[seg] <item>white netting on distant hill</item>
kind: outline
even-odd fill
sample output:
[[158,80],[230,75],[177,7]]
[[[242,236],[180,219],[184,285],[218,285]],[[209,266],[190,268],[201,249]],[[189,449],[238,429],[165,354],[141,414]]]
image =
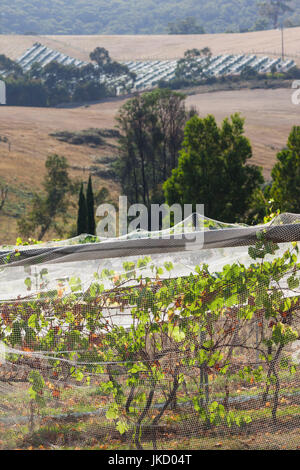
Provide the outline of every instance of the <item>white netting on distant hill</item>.
[[[99,240],[84,236],[69,240],[31,246],[3,247],[0,251],[0,447],[5,448],[90,448],[173,448],[179,440],[183,448],[213,448],[222,437],[229,445],[252,435],[255,448],[279,448],[281,437],[293,447],[298,446],[300,381],[298,366],[299,346],[298,338],[300,301],[298,241],[300,237],[300,215],[282,214],[268,224],[255,227],[220,223],[196,215],[171,230],[153,233],[137,232],[117,239]],[[266,441],[266,431],[271,429],[277,437]]]

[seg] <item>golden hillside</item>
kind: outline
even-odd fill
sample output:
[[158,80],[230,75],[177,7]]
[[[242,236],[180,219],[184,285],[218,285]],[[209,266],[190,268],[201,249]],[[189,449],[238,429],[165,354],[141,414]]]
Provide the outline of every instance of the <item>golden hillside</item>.
[[[0,54],[3,53],[13,59],[17,58],[37,41],[49,47],[83,60],[87,60],[91,51],[98,46],[105,47],[114,59],[119,60],[175,59],[183,56],[184,51],[191,48],[211,47],[213,54],[229,53],[236,54],[240,53],[275,54],[281,54],[281,30],[269,30],[247,33],[190,35],[129,35],[101,36],[44,36],[0,35]],[[300,41],[300,27],[286,29],[284,33],[286,54],[300,61],[299,45]]]

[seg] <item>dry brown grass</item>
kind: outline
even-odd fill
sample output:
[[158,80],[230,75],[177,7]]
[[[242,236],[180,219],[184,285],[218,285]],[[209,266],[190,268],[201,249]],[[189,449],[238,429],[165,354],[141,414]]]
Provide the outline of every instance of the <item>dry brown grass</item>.
[[[281,54],[281,32],[276,30],[245,33],[190,35],[136,35],[106,36],[102,35],[78,36],[38,36],[4,35],[0,36],[0,54],[4,53],[13,59],[18,57],[35,42],[39,42],[64,53],[88,61],[89,54],[95,47],[102,46],[109,50],[112,57],[117,60],[127,60],[170,59],[182,57],[185,50],[196,47],[197,48],[210,47],[214,54],[225,53],[258,53]],[[298,56],[298,62],[300,63],[299,43],[300,39],[300,27],[285,29],[285,46],[286,54],[293,56]]]
[[264,89],[250,90],[246,89],[237,91],[226,91],[194,95],[187,97],[187,104],[196,106],[200,115],[213,114],[219,122],[226,117],[236,112],[240,112],[245,119],[245,129],[247,137],[251,140],[253,151],[253,157],[252,162],[263,167],[265,177],[269,179],[271,170],[276,160],[276,155],[285,145],[292,126],[299,124],[299,120],[300,106],[293,105],[291,100],[292,90],[288,89],[280,89],[268,90]]
[[[109,101],[84,107],[61,109],[13,107],[0,107],[0,134],[8,137],[11,142],[11,149],[9,153],[7,144],[0,142],[0,175],[16,193],[10,192],[9,197],[10,204],[20,205],[20,197],[16,191],[31,192],[40,188],[44,173],[44,165],[48,154],[55,153],[66,156],[72,168],[71,175],[79,179],[87,180],[87,170],[84,174],[83,168],[89,168],[97,157],[110,155],[116,151],[110,147],[93,148],[86,146],[76,146],[61,142],[49,136],[49,133],[61,130],[77,131],[91,127],[98,128],[113,128],[115,124],[114,118],[119,108],[125,102],[119,99],[113,99]],[[197,107],[201,116],[213,113],[219,122],[225,117],[235,112],[240,112],[246,119],[246,135],[250,138],[253,148],[253,162],[263,166],[265,176],[269,178],[271,169],[276,159],[276,154],[285,144],[292,126],[298,124],[300,108],[291,103],[292,91],[288,89],[266,90],[245,90],[229,91],[192,95],[187,98],[187,105]],[[16,222],[12,209],[4,214],[0,214],[1,232],[1,243],[14,241],[17,235]],[[99,188],[104,184],[111,192],[112,196],[116,198],[119,190],[117,183],[95,177],[95,185]]]
[[[17,234],[17,221],[13,214],[14,204],[20,204],[18,191],[31,192],[41,189],[41,185],[45,172],[45,162],[48,155],[55,153],[66,156],[71,167],[70,173],[72,177],[86,181],[88,177],[88,169],[93,163],[96,158],[113,154],[117,151],[109,146],[94,148],[87,146],[77,146],[59,141],[49,135],[50,133],[61,130],[71,130],[75,131],[92,127],[99,128],[114,127],[114,116],[119,106],[119,101],[93,106],[74,109],[54,109],[7,107],[0,107],[0,135],[7,136],[11,143],[11,152],[6,143],[0,143],[0,175],[10,187],[8,198],[9,205],[13,205],[11,210],[6,204],[4,212],[0,213],[1,235],[0,244],[15,241]],[[116,183],[95,178],[95,186],[99,189],[103,186],[107,187],[115,199],[119,187]]]

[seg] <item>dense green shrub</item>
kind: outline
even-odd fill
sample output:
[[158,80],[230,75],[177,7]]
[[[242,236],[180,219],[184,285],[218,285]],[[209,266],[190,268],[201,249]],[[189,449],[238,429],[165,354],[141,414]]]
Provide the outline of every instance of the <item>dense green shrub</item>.
[[[197,266],[189,276],[172,278],[173,265],[170,261],[161,266],[155,265],[148,256],[135,262],[124,261],[122,273],[107,269],[94,274],[94,279],[85,289],[79,276],[59,281],[56,289],[46,290],[50,280],[47,268],[37,272],[28,270],[24,281],[31,299],[27,302],[4,303],[0,305],[0,339],[9,347],[15,348],[9,359],[12,364],[30,364],[31,370],[28,376],[30,401],[40,409],[50,399],[61,396],[64,383],[87,386],[92,382],[97,385],[97,393],[106,397],[106,419],[115,425],[121,434],[133,429],[134,446],[142,449],[142,427],[148,426],[154,449],[157,444],[157,429],[167,410],[174,405],[179,394],[185,394],[190,408],[183,408],[183,418],[190,427],[192,407],[200,425],[212,428],[221,425],[228,428],[250,424],[256,410],[241,416],[229,400],[231,387],[237,379],[259,386],[264,391],[263,406],[272,390],[272,420],[276,424],[282,374],[293,375],[297,369],[292,359],[285,352],[298,337],[299,289],[299,276],[298,249],[296,244],[277,255],[279,247],[265,240],[264,234],[260,232],[256,245],[248,248],[252,262],[249,267],[238,262],[225,266],[218,272],[210,272],[208,265]],[[116,315],[127,315],[130,321],[126,328],[115,320]],[[38,296],[34,295],[37,282],[42,283],[43,289]],[[31,359],[30,352],[39,351],[38,360]],[[21,255],[15,252],[7,263],[16,259]],[[142,275],[145,267],[153,274]],[[219,384],[215,395],[214,381]],[[286,295],[286,284],[290,291],[290,296]],[[10,382],[14,382],[14,374],[10,374]]]
[[47,105],[48,100],[48,96],[47,91],[45,85],[41,81],[37,80],[30,80],[30,81],[25,78],[10,78],[6,80],[7,92],[7,105],[24,106],[30,106],[43,107]]

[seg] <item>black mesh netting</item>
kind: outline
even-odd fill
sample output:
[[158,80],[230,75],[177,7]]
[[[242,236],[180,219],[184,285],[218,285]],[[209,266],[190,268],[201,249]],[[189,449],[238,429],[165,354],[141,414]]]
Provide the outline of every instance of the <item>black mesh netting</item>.
[[84,244],[82,238],[39,246],[2,248],[0,283],[0,448],[99,449],[207,449],[218,447],[233,449],[265,449],[298,448],[300,444],[300,372],[299,367],[300,343],[298,339],[300,304],[298,234],[298,215],[284,214],[266,226],[252,227],[235,226],[202,219],[203,236],[190,240],[174,237],[174,230],[150,236],[144,232],[121,239]]

